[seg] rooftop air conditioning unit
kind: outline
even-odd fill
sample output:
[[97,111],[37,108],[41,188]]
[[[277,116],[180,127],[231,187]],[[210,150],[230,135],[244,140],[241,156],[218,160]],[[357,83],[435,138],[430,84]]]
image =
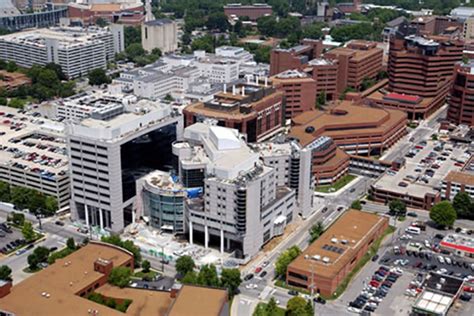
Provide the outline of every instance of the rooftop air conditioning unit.
[[337,243],[338,242],[337,238],[332,238],[331,241],[333,243]]
[[321,260],[325,263],[329,263],[330,261],[331,260],[327,257],[325,257]]
[[313,255],[312,258],[313,260],[318,261],[322,258],[321,257],[320,255]]

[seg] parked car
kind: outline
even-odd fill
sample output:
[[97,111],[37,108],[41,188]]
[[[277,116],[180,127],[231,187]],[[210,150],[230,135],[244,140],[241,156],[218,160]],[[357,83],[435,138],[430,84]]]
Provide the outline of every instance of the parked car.
[[459,297],[462,301],[466,301],[467,302],[471,300],[472,299],[472,295],[468,293],[464,293],[466,292],[462,293]]
[[297,296],[298,294],[298,292],[294,290],[290,290],[289,289],[288,294],[292,296]]
[[248,281],[252,279],[254,276],[251,272],[250,274],[248,274],[244,277],[244,281]]
[[413,217],[418,217],[418,214],[414,212],[408,212],[407,211],[406,216]]

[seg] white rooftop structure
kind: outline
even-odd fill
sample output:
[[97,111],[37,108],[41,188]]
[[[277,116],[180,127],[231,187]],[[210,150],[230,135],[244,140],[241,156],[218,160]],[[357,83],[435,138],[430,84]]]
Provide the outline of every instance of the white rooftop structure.
[[474,7],[464,7],[460,6],[462,7],[458,7],[451,10],[450,15],[454,17],[462,19],[466,19],[474,15]]
[[453,297],[448,295],[440,294],[427,290],[422,293],[420,298],[416,301],[414,307],[422,310],[434,315],[446,315],[453,301]]

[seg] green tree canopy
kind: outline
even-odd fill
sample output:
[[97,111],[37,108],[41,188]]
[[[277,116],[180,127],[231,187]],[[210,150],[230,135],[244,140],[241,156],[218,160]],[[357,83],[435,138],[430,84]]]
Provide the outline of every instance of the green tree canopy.
[[227,269],[223,268],[221,274],[221,286],[227,289],[230,297],[237,293],[237,290],[241,283],[242,282],[240,270],[238,269]]
[[396,199],[389,202],[389,210],[390,214],[398,217],[403,216],[405,216],[407,211],[406,204],[402,201],[398,199]]
[[309,316],[307,312],[306,305],[307,303],[305,299],[299,296],[295,296],[290,299],[287,303],[287,307],[286,314],[288,316]]
[[130,268],[129,268],[121,266],[117,267],[114,267],[111,272],[109,276],[108,280],[111,284],[119,287],[122,288],[128,285],[130,281],[132,272]]
[[458,218],[473,219],[474,219],[474,204],[470,196],[467,192],[460,192],[455,195],[455,196],[453,200],[453,206],[457,213]]
[[185,276],[188,272],[193,271],[193,270],[195,266],[194,260],[189,256],[185,255],[180,257],[176,260],[176,264],[175,266],[177,273],[181,275],[181,276]]
[[350,208],[358,210],[361,210],[362,209],[362,205],[360,201],[361,200],[356,200],[354,201],[353,201]]
[[34,240],[34,239],[36,235],[33,228],[32,223],[28,221],[25,221],[22,228],[22,234],[24,238],[27,242]]
[[75,250],[76,248],[75,240],[71,237],[69,239],[68,237],[66,244],[67,248],[71,250]]
[[311,227],[309,232],[310,234],[310,242],[312,242],[319,238],[320,236],[324,231],[324,227],[322,223],[322,222],[319,221]]
[[0,280],[8,281],[11,280],[11,275],[12,271],[10,267],[6,265],[2,265],[1,267],[0,265]]
[[107,75],[105,70],[100,68],[96,68],[98,69],[91,70],[88,75],[89,83],[89,84],[94,85],[98,85],[107,84],[111,82],[111,80]]
[[457,217],[456,211],[449,201],[442,201],[433,206],[430,211],[430,219],[439,226],[444,227],[452,227]]
[[215,287],[219,286],[219,280],[216,268],[213,264],[209,264],[211,265],[203,265],[200,270],[197,277],[197,283],[200,285],[206,286]]
[[151,265],[149,261],[147,260],[143,260],[141,265],[142,269],[142,270],[144,273],[148,273],[150,271]]
[[206,23],[206,27],[211,30],[218,30],[222,32],[224,32],[228,30],[230,26],[228,20],[227,16],[222,12],[216,12],[209,15]]
[[298,246],[292,246],[286,250],[282,253],[280,255],[277,259],[275,265],[275,272],[277,276],[281,277],[285,277],[288,265],[302,252]]

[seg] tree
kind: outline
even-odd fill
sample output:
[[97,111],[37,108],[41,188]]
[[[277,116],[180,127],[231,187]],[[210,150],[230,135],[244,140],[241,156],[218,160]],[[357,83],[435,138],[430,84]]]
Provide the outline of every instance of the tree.
[[146,53],[141,43],[134,43],[126,47],[125,52],[127,56],[130,60],[134,60],[136,58],[141,56],[145,56]]
[[99,17],[95,22],[95,24],[99,26],[100,27],[105,27],[109,24],[108,21],[107,21],[101,17]]
[[176,265],[175,265],[177,273],[182,276],[184,276],[189,272],[194,270],[195,264],[193,259],[189,256],[180,256],[176,261]]
[[151,265],[149,261],[148,260],[144,260],[141,265],[142,269],[142,270],[144,273],[148,273],[150,271]]
[[6,265],[2,265],[1,267],[0,265],[0,280],[8,281],[11,280],[11,275],[12,271],[10,267]]
[[24,101],[21,100],[17,98],[12,98],[9,103],[8,106],[10,107],[19,109],[23,109],[24,105]]
[[206,23],[206,27],[211,30],[217,29],[221,32],[226,32],[229,28],[229,24],[227,16],[222,12],[217,12],[208,16],[208,19]]
[[58,79],[61,80],[65,80],[67,79],[64,73],[63,72],[62,67],[58,64],[52,62],[45,65],[44,68],[45,69],[51,70],[55,72]]
[[453,204],[452,204],[457,213],[458,218],[474,219],[474,213],[473,202],[470,196],[467,192],[460,192],[455,195],[455,196],[453,200]]
[[311,300],[307,300],[305,307],[305,311],[307,316],[313,316],[314,314],[314,310],[313,305]]
[[267,315],[275,315],[277,313],[278,307],[276,301],[274,297],[271,297],[266,307],[266,311]]
[[39,262],[36,256],[37,255],[31,254],[27,257],[27,261],[30,270],[36,270],[38,267]]
[[16,72],[14,71],[18,70],[18,68],[17,64],[13,61],[8,61],[5,68],[7,72]]
[[324,227],[322,223],[323,222],[317,222],[316,224],[312,226],[309,232],[310,234],[310,242],[312,242],[319,238],[320,236],[324,231]]
[[44,205],[45,215],[54,215],[58,208],[58,204],[57,199],[51,196],[46,196],[45,198]]
[[275,266],[275,272],[277,276],[281,277],[285,277],[288,265],[302,252],[298,246],[293,246],[288,249],[282,253],[280,255],[276,261]]
[[108,280],[111,284],[119,287],[122,288],[128,285],[130,281],[131,275],[131,269],[126,267],[118,266],[120,267],[114,267],[111,272],[109,276]]
[[186,284],[197,284],[197,273],[194,271],[188,271],[181,280],[181,283]]
[[111,80],[107,75],[104,69],[98,68],[97,69],[91,70],[88,75],[89,83],[89,84],[94,85],[98,85],[107,84],[111,82]]
[[317,108],[321,110],[326,103],[327,99],[326,93],[327,92],[323,91],[318,95],[316,102],[317,100]]
[[6,106],[8,103],[8,102],[7,98],[3,97],[0,97],[0,105]]
[[221,274],[221,286],[227,289],[230,297],[237,293],[237,290],[241,283],[242,282],[240,270],[238,269],[227,269],[223,268]]
[[389,210],[390,214],[395,216],[398,217],[405,216],[407,211],[406,204],[402,201],[398,199],[396,199],[389,202]]
[[28,222],[24,222],[22,229],[22,232],[23,236],[27,242],[33,241],[36,235],[33,229],[32,223],[27,221]]
[[6,202],[10,201],[11,198],[10,193],[10,186],[8,183],[1,181],[0,182],[0,201]]
[[68,237],[66,244],[68,249],[73,250],[77,249],[76,248],[76,245],[74,240],[71,236],[69,239]]
[[198,274],[197,279],[197,284],[205,286],[215,287],[219,286],[219,280],[216,268],[213,264],[207,265],[207,264],[202,266]]
[[449,201],[442,201],[433,206],[430,211],[430,219],[434,222],[441,227],[452,227],[457,217],[456,211]]
[[9,218],[15,225],[23,227],[23,226],[25,222],[25,215],[22,213],[13,212]]
[[46,247],[40,246],[39,246],[34,249],[33,253],[36,257],[39,263],[43,262],[47,262],[49,254],[50,254],[50,249]]
[[360,210],[362,209],[362,205],[360,201],[358,200],[356,200],[352,202],[351,207],[353,209]]
[[288,316],[310,316],[307,314],[306,305],[307,303],[305,299],[299,296],[295,296],[290,299],[287,303],[287,307],[286,314]]
[[207,52],[208,53],[213,53],[214,51],[214,37],[210,35],[207,35],[200,37],[193,40],[191,44],[191,47],[193,51],[198,50],[203,50]]
[[124,37],[125,47],[127,47],[132,44],[137,43],[141,44],[141,27],[139,26],[128,26],[124,27]]

